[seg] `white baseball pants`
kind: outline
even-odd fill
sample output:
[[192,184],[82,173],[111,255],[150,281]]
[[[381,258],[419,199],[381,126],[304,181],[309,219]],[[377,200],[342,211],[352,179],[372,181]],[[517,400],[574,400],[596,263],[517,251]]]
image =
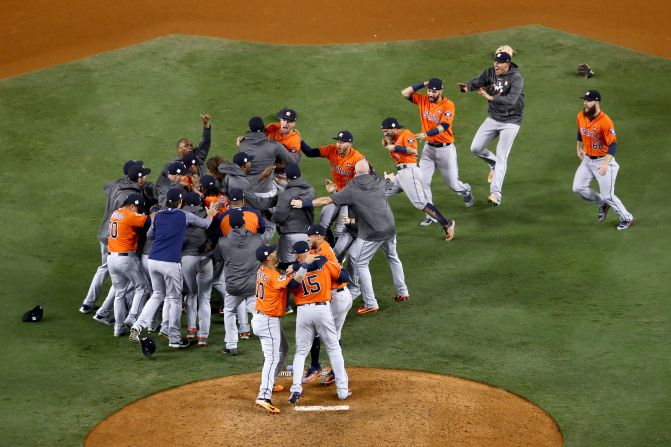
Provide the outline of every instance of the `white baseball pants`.
[[[244,313],[254,313],[255,303],[255,296],[253,295],[249,297],[227,294],[225,298],[224,311],[225,337],[226,349],[233,349],[238,347],[238,328],[236,322],[239,308],[243,303],[246,307]],[[249,331],[240,331],[244,333]]]
[[258,399],[271,399],[273,387],[277,376],[283,365],[288,352],[288,343],[280,322],[280,317],[271,317],[257,311],[252,318],[252,329],[254,333],[260,340],[262,349],[264,356],[264,362],[261,377],[261,382]]
[[330,306],[336,329],[338,340],[340,340],[342,331],[348,312],[352,306],[352,296],[349,290],[346,286],[342,286],[342,290],[338,289],[331,290],[331,304]]
[[[580,197],[588,201],[594,202],[600,205],[607,203],[617,214],[621,221],[630,221],[633,217],[621,201],[615,194],[615,183],[619,169],[619,165],[614,158],[609,162],[607,171],[605,175],[599,175],[598,168],[603,161],[603,157],[595,159],[591,159],[585,155],[575,174],[573,185],[573,191]],[[599,186],[600,192],[598,193],[590,187],[591,180],[595,178]]]

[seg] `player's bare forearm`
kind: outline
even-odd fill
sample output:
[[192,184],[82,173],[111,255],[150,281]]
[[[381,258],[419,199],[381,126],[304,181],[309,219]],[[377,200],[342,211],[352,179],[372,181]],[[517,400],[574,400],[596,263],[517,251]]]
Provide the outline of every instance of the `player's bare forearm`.
[[318,198],[317,198],[312,201],[313,207],[322,207],[330,204],[334,202],[333,201],[330,197],[320,197]]
[[583,159],[585,154],[584,153],[583,147],[584,145],[582,141],[578,142],[577,143],[577,155],[580,160],[582,160]]
[[414,90],[412,86],[409,86],[407,87],[401,91],[401,95],[405,97],[405,98],[409,98],[414,92]]

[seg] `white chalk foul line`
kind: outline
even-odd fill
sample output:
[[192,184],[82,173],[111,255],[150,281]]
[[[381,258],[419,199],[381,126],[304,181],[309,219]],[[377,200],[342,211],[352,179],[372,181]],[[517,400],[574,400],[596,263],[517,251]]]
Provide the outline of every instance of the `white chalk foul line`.
[[294,406],[295,411],[317,411],[315,412],[324,411],[347,411],[351,408],[347,405],[338,405],[334,406]]

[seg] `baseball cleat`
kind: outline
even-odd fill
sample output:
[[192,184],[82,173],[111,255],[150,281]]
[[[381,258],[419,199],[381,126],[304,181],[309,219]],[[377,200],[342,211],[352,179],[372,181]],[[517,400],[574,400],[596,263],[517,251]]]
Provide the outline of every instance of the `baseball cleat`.
[[140,333],[140,331],[134,327],[131,327],[130,331],[129,340],[134,343],[139,343],[140,341],[139,337]]
[[493,180],[494,170],[491,166],[488,175],[487,181],[490,185],[491,184]]
[[293,392],[290,397],[288,401],[292,404],[296,404],[299,399],[300,399],[301,395],[301,393],[299,392]]
[[96,311],[95,306],[91,306],[83,304],[82,304],[80,308],[79,307],[79,312],[83,314],[87,314],[92,313],[95,309]]
[[164,331],[162,327],[159,331],[159,336],[160,336],[167,339],[168,337],[169,339],[169,335],[166,329]]
[[239,355],[239,350],[236,348],[224,348],[223,351],[223,353],[231,356],[235,356]]
[[352,395],[352,391],[348,389],[337,390],[338,398],[341,400],[345,400]]
[[137,316],[135,315],[129,314],[125,320],[124,319],[124,324],[129,327],[131,327],[137,320]]
[[97,314],[95,314],[92,318],[93,320],[102,324],[109,325],[113,325],[115,321],[114,320],[113,318],[104,317]]
[[465,206],[468,208],[472,207],[475,203],[475,200],[471,192],[468,195],[464,197]]
[[599,206],[598,211],[597,219],[600,223],[601,222],[605,221],[610,207],[611,206],[606,203],[602,204],[604,205]]
[[197,335],[197,328],[193,327],[195,328],[188,328],[186,338],[189,340],[195,339]]
[[119,331],[115,331],[114,333],[114,337],[120,337],[128,335],[129,333],[128,329],[126,329],[125,327]]
[[190,346],[190,342],[187,340],[181,339],[177,342],[171,342],[167,345],[171,348],[182,349],[188,348]]
[[429,216],[426,216],[424,220],[422,220],[419,224],[420,227],[427,227],[433,224],[437,223],[437,221]]
[[272,391],[275,393],[276,392],[281,392],[285,390],[285,388],[283,385],[279,384],[275,384],[273,387]]
[[379,307],[373,308],[364,307],[360,307],[356,309],[358,314],[362,314],[375,313],[379,311]]
[[488,202],[493,205],[495,206],[499,206],[501,202],[501,200],[494,194],[490,194],[488,197]]
[[207,344],[207,337],[203,336],[199,336],[198,339],[198,346],[206,346]]
[[285,314],[288,315],[294,312],[294,310],[292,306],[290,305],[288,305],[285,310]]
[[270,399],[257,399],[255,402],[256,406],[261,408],[265,410],[270,413],[276,414],[280,413],[280,409],[274,406],[271,401]]
[[313,382],[319,375],[322,371],[322,368],[316,368],[310,367],[302,379],[302,384],[307,384]]
[[445,233],[445,240],[447,241],[451,241],[454,237],[454,235],[456,223],[454,220],[448,220],[448,225],[444,227]]
[[323,375],[320,379],[320,383],[323,385],[329,385],[335,382],[335,376],[332,370],[325,375]]
[[398,295],[394,297],[394,301],[399,302],[406,301],[411,297],[402,295]]
[[634,219],[632,215],[632,218],[629,220],[622,220],[617,227],[617,230],[621,231],[622,230],[626,230],[634,223]]
[[248,332],[244,332],[240,333],[240,339],[247,340],[251,339],[250,338],[250,333]]

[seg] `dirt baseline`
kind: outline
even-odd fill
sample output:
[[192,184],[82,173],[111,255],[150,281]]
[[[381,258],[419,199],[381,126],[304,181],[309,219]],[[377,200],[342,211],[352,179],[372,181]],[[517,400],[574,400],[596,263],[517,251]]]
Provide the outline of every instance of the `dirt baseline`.
[[280,378],[278,382],[286,387],[285,391],[273,394],[273,402],[282,412],[275,416],[254,406],[260,378],[259,372],[198,382],[161,392],[133,403],[110,416],[91,431],[84,442],[85,446],[221,445],[232,446],[266,445],[271,438],[273,445],[308,446],[321,445],[344,446],[350,445],[477,446],[563,446],[563,438],[555,422],[541,409],[517,395],[483,384],[449,376],[428,373],[385,369],[349,368],[350,385],[353,395],[346,401],[338,400],[333,386],[306,385],[299,406],[325,406],[348,405],[350,410],[338,411],[298,412],[287,402],[290,378]]

